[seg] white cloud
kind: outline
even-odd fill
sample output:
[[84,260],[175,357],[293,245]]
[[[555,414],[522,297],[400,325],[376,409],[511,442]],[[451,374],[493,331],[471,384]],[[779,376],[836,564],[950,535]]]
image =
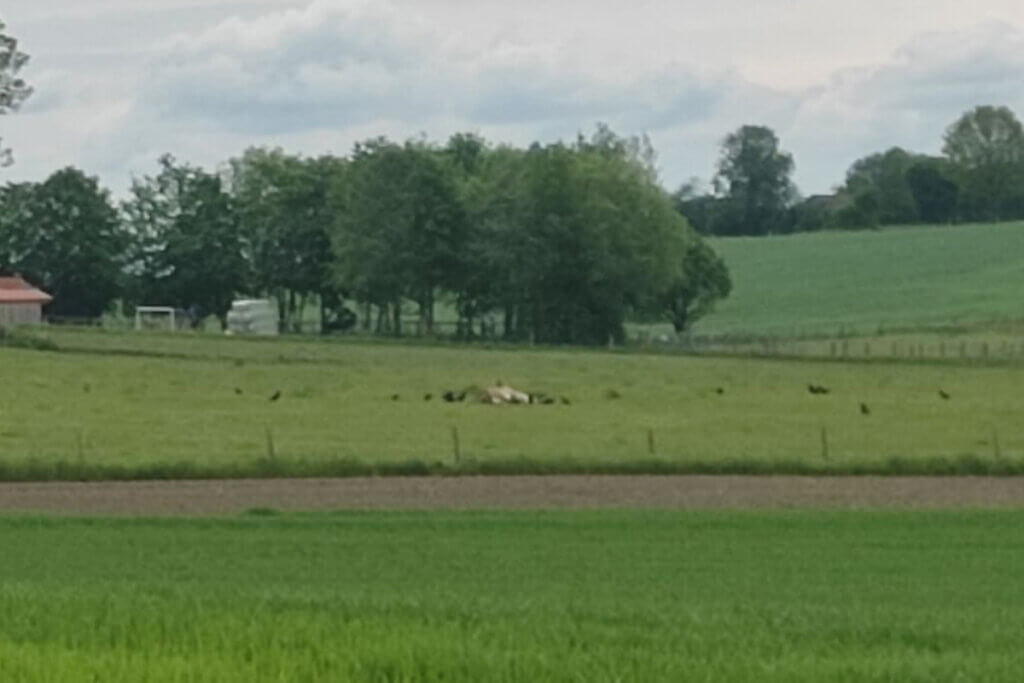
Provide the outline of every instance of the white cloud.
[[[34,55],[30,78],[38,92],[19,115],[3,118],[3,139],[15,147],[17,162],[3,177],[39,177],[70,163],[99,174],[115,189],[124,189],[132,175],[151,171],[162,152],[211,167],[251,145],[279,145],[309,153],[345,153],[356,140],[381,134],[399,138],[425,133],[437,140],[464,129],[516,144],[571,136],[604,120],[623,133],[648,132],[657,147],[667,186],[712,173],[719,143],[729,131],[748,122],[773,126],[797,161],[797,182],[808,194],[836,185],[855,158],[895,145],[926,152],[938,152],[943,129],[963,110],[980,103],[1006,104],[1024,113],[1024,30],[996,20],[916,36],[905,28],[902,41],[868,59],[857,43],[859,20],[850,17],[849,39],[841,45],[833,39],[850,12],[828,14],[821,2],[768,0],[749,16],[742,14],[739,0],[725,0],[718,12],[690,9],[688,15],[659,0],[636,0],[630,5],[569,0],[556,4],[534,0],[507,4],[396,0],[222,0],[212,3],[178,0],[78,0],[81,13],[72,20],[37,12],[17,34]],[[964,16],[953,2],[936,0],[922,25],[940,27]],[[893,42],[896,29],[886,25],[867,43],[871,49]],[[817,22],[815,31],[800,32],[800,20]],[[82,38],[66,40],[73,25]],[[992,7],[1003,12],[1003,0],[990,0]],[[757,40],[758,29],[775,39]]]

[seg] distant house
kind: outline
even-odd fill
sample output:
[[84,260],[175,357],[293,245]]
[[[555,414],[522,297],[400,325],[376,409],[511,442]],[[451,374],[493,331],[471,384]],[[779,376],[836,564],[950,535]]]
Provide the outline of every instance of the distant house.
[[0,327],[10,328],[21,324],[39,324],[42,319],[42,306],[53,300],[51,296],[27,283],[21,276],[17,275],[12,277],[0,277]]

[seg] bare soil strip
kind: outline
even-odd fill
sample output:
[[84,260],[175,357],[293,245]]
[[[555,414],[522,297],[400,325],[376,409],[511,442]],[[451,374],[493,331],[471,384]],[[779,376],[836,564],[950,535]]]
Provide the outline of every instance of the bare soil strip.
[[172,516],[229,515],[260,507],[286,511],[393,509],[538,509],[623,507],[638,508],[712,509],[717,508],[745,509],[799,507],[910,507],[915,508],[1024,507],[1024,478],[958,477],[865,477],[699,476],[528,476],[312,479],[0,484],[0,511],[56,514]]

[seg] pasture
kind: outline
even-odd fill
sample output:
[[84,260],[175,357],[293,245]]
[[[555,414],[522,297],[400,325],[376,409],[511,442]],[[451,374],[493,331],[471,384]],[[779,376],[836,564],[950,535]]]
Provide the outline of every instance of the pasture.
[[814,333],[834,334],[841,328],[861,334],[873,334],[881,327],[901,327],[1023,318],[1020,293],[1024,287],[1024,224],[1019,223],[891,228],[874,231],[807,233],[771,237],[710,239],[710,243],[726,261],[735,284],[731,296],[718,304],[716,311],[696,325],[698,334],[747,333],[786,336]]
[[[505,350],[463,347],[290,340],[246,340],[203,335],[157,335],[54,330],[48,333],[64,352],[0,348],[4,387],[17,387],[0,397],[0,472],[6,478],[101,478],[108,477],[324,475],[386,470],[420,472],[690,471],[695,472],[1018,472],[1024,464],[1023,367],[933,363],[837,362],[692,357],[575,350]],[[498,379],[518,388],[567,398],[570,405],[496,406],[440,401],[442,392],[489,384]],[[810,394],[809,384],[828,388],[828,394]],[[452,429],[458,430],[459,452],[456,460]]]
[[1024,627],[1024,547],[1019,540],[1022,512],[690,512],[595,511],[591,512],[366,513],[278,516],[265,512],[235,519],[181,521],[0,518],[0,546],[19,549],[0,555],[0,678],[9,683],[49,680],[118,682],[161,681],[521,681],[715,680],[742,681],[1018,681],[1023,664],[1018,635]]

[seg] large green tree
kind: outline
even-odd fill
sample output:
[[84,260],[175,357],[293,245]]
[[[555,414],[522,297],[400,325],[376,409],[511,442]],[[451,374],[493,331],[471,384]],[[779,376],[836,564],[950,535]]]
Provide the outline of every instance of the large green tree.
[[122,270],[130,241],[107,191],[100,186],[96,178],[87,176],[78,169],[66,168],[54,173],[42,183],[25,183],[9,185],[0,190],[0,269],[20,273],[55,296],[47,311],[49,316],[96,317],[103,313],[120,294],[123,283]]
[[334,256],[331,247],[331,234],[335,220],[328,198],[330,189],[344,169],[343,161],[332,157],[306,158],[287,154],[280,150],[254,149],[231,161],[231,187],[234,204],[252,253],[253,285],[257,291],[275,296],[279,304],[282,324],[287,328],[299,331],[307,301],[315,296],[320,305],[321,328],[326,327],[340,302],[340,293],[333,280]]
[[[0,18],[0,115],[4,115],[10,112],[17,110],[21,103],[31,94],[32,88],[18,75],[28,61],[29,57],[18,49],[18,40],[7,34],[4,22]],[[11,151],[4,147],[0,138],[0,166],[9,165],[12,161]]]
[[944,138],[943,152],[953,165],[959,179],[961,210],[964,218],[975,220],[998,220],[1024,216],[1024,127],[1008,107],[980,106],[965,113],[947,129]]
[[390,312],[390,331],[401,334],[402,301],[408,299],[418,306],[420,320],[426,332],[432,332],[436,297],[441,290],[457,290],[465,251],[466,222],[451,165],[445,162],[440,151],[417,140],[401,145],[379,138],[357,145],[342,181],[336,184],[333,205],[337,222],[333,240],[336,256],[335,274],[338,285],[353,292],[360,300]]
[[789,231],[791,226],[788,208],[796,198],[796,189],[791,179],[795,162],[790,154],[780,149],[779,139],[769,127],[747,125],[728,135],[723,142],[714,183],[717,193],[727,199],[715,222],[714,233],[719,234],[749,234],[758,235]]
[[662,292],[658,299],[662,311],[673,325],[677,334],[688,329],[701,318],[712,311],[716,302],[728,296],[732,288],[731,278],[724,262],[703,240],[693,240],[686,249],[678,275],[673,279],[669,287]]
[[949,161],[942,158],[920,157],[911,165],[906,174],[907,183],[911,191],[920,220],[927,223],[950,223],[956,219],[958,200],[960,188],[953,179],[956,174]]
[[[869,209],[862,217],[863,223],[868,226],[912,223],[918,220],[917,206],[907,176],[909,170],[919,158],[898,147],[893,147],[885,152],[870,155],[855,162],[847,172],[845,190],[853,199],[854,204]],[[871,195],[869,199],[862,196]]]
[[221,178],[200,168],[178,162],[167,154],[159,160],[160,173],[133,182],[130,198],[122,205],[136,245],[130,268],[135,280],[134,298],[140,303],[175,306],[186,309],[198,309],[202,315],[216,315],[225,325],[226,315],[236,294],[248,290],[250,248],[244,237],[231,198],[222,186]]
[[516,253],[514,234],[521,223],[520,216],[524,203],[521,196],[523,151],[505,146],[492,149],[480,136],[460,133],[451,137],[443,152],[454,173],[459,202],[465,214],[465,230],[459,262],[459,271],[453,285],[452,295],[459,318],[458,336],[465,337],[491,334],[493,325],[488,325],[488,317],[514,296],[510,284],[517,272],[511,257]]
[[491,286],[486,298],[502,312],[507,336],[545,343],[601,344],[623,339],[625,318],[643,308],[657,293],[667,289],[678,274],[686,242],[693,234],[656,181],[649,146],[641,139],[622,139],[601,126],[591,139],[578,139],[575,144],[536,145],[525,151],[500,148],[487,156],[478,188],[469,203],[469,214],[480,232],[474,233]]

